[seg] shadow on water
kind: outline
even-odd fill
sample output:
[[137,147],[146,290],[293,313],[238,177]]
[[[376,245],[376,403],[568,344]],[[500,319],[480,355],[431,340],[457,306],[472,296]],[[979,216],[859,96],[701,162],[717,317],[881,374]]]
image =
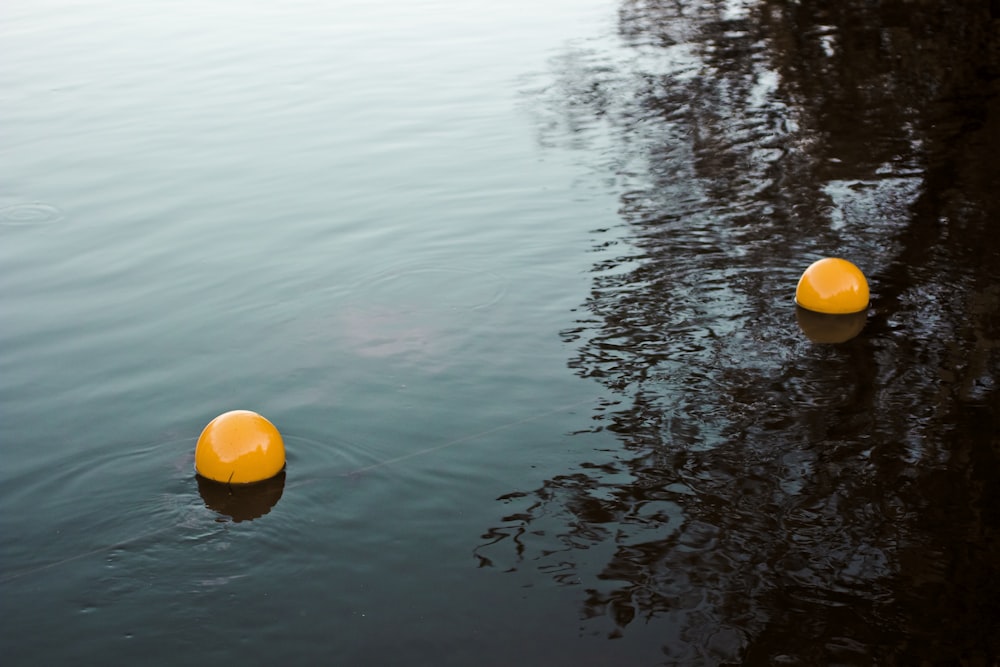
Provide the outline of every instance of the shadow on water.
[[280,500],[284,490],[286,474],[283,469],[277,476],[254,484],[240,485],[230,485],[217,482],[196,475],[198,491],[207,508],[237,523],[244,521],[251,521],[267,514]]
[[[606,386],[609,398],[594,414],[594,431],[614,431],[621,446],[533,489],[504,495],[508,515],[486,532],[477,553],[483,566],[547,573],[558,583],[579,588],[583,632],[629,640],[635,627],[653,625],[668,664],[994,664],[1000,656],[1000,346],[1000,79],[1000,7],[986,2],[653,2],[622,2],[618,30],[627,47],[623,58],[582,50],[557,61],[559,86],[534,93],[542,141],[592,149],[610,136],[611,151],[598,151],[621,193],[622,239],[600,240],[590,296],[565,340],[576,348],[569,366]],[[869,275],[874,296],[865,327],[837,344],[817,344],[798,330],[792,297],[799,272],[812,261],[827,254],[849,257]]]

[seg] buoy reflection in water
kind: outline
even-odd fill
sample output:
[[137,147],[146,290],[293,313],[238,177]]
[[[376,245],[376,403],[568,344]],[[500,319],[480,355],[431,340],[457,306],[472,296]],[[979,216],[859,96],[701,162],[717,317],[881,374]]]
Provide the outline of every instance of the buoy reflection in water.
[[832,314],[815,312],[796,305],[796,320],[803,333],[813,342],[823,344],[832,344],[843,343],[856,337],[864,328],[868,313],[864,311],[848,314]]
[[196,474],[198,490],[207,508],[227,517],[234,522],[250,521],[266,515],[281,499],[284,489],[286,473],[282,471],[278,475],[254,484],[227,484],[213,481]]

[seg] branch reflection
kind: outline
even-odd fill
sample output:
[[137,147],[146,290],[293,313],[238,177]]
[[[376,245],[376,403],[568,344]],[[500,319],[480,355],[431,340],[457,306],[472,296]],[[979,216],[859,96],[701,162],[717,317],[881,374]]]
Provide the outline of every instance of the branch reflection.
[[[658,623],[670,664],[816,664],[963,660],[981,665],[1000,654],[1000,578],[1000,494],[998,490],[1000,341],[1000,168],[998,19],[983,2],[632,2],[620,7],[619,34],[628,46],[623,58],[583,49],[557,61],[559,85],[539,94],[541,142],[593,149],[609,134],[616,152],[599,166],[614,174],[628,243],[597,241],[618,253],[596,264],[586,314],[562,337],[577,348],[569,367],[607,387],[609,400],[595,413],[595,431],[612,430],[621,442],[616,454],[547,480],[539,489],[502,496],[508,514],[485,533],[477,554],[482,565],[517,572],[532,568],[581,591],[581,614],[588,629],[626,640],[633,623]],[[792,295],[801,268],[823,255],[849,257],[870,275],[874,314],[834,346],[816,345],[798,330]]]

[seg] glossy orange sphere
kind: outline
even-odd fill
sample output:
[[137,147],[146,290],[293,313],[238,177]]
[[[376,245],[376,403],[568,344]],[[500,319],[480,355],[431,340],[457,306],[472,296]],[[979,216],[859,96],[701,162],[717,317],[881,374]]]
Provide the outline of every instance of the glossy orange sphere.
[[195,467],[198,474],[206,478],[223,483],[243,484],[261,481],[276,476],[285,466],[285,449],[281,435],[272,423],[257,413],[245,410],[235,410],[219,415],[204,428],[198,440],[195,453]]
[[817,261],[808,267],[799,280],[796,291],[795,301],[799,306],[815,312],[833,314],[848,314],[863,311],[868,307],[870,296],[868,283],[860,269],[849,261],[838,258],[826,258]]

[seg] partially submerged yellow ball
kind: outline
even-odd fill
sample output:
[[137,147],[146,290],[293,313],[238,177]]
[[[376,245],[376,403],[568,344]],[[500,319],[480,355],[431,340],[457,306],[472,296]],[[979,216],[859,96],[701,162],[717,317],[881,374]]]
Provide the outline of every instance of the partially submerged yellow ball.
[[198,474],[208,479],[224,483],[243,484],[261,481],[273,477],[285,468],[285,450],[282,437],[274,425],[262,416],[254,412],[245,410],[235,410],[219,415],[204,428],[198,440],[195,453],[195,467]]
[[838,258],[825,258],[812,263],[802,275],[797,286],[795,300],[799,306],[815,312],[833,314],[848,314],[863,311],[868,307],[870,296],[868,283],[860,269],[849,261]]

